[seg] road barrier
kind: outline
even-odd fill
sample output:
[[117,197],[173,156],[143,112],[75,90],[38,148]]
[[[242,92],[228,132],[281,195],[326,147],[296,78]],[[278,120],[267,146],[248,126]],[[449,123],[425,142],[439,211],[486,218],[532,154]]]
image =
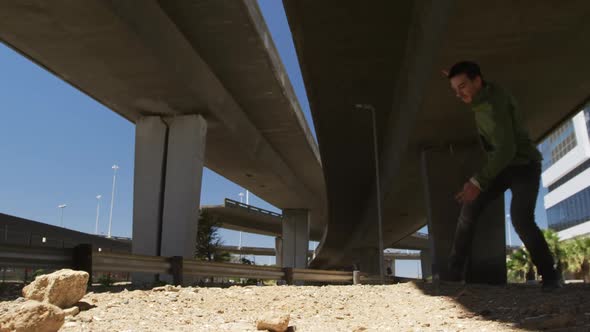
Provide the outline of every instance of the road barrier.
[[18,246],[14,245],[0,245],[0,266],[16,268],[43,268],[54,269],[69,268],[86,271],[90,274],[94,272],[136,272],[156,274],[171,275],[175,285],[182,285],[185,276],[220,277],[229,277],[270,280],[281,280],[290,285],[300,282],[346,283],[350,284],[369,283],[375,283],[379,281],[378,277],[366,275],[357,271],[343,271],[287,268],[226,263],[208,262],[182,258],[177,256],[171,257],[150,256],[112,252],[101,252],[94,250],[91,245],[83,244],[72,249]]

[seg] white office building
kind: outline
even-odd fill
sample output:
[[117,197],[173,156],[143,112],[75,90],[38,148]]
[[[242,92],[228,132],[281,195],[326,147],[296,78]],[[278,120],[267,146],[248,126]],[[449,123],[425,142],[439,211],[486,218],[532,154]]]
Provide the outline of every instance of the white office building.
[[590,234],[590,105],[562,125],[540,144],[540,148],[544,158],[543,164],[542,183],[548,192],[544,198],[544,204],[547,214],[548,227],[558,232],[562,241],[576,236]]

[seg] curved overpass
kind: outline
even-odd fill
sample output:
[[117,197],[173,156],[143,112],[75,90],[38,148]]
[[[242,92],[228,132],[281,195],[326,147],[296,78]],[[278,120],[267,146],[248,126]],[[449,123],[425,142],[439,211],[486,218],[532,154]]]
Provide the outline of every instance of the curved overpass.
[[[383,246],[389,247],[427,224],[428,210],[435,214],[446,208],[435,209],[436,202],[427,205],[425,188],[433,189],[424,178],[423,152],[433,148],[450,149],[471,145],[476,139],[472,115],[457,102],[440,72],[459,60],[473,59],[479,62],[488,78],[499,82],[517,96],[534,140],[539,140],[588,101],[590,93],[590,62],[586,59],[590,46],[586,39],[590,32],[590,8],[585,1],[574,1],[558,6],[531,0],[515,2],[458,1],[374,1],[360,5],[355,1],[283,0],[303,74],[320,148],[328,192],[329,230],[314,264],[318,266],[345,266],[354,263],[366,249],[374,251],[377,246],[376,207],[371,117],[355,110],[355,104],[372,104],[376,109],[380,172],[383,207]],[[440,163],[437,180],[456,171]],[[461,186],[459,182],[439,192],[449,197]],[[455,211],[450,198],[446,210]],[[502,242],[503,232],[494,235]],[[430,167],[426,172],[435,173]]]

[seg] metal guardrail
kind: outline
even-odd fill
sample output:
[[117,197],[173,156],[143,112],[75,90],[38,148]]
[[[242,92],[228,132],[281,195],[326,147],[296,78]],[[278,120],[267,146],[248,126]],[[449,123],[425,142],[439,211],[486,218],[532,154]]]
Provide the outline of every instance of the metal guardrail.
[[183,265],[185,275],[218,277],[229,277],[227,276],[256,279],[272,279],[279,280],[284,278],[284,273],[283,268],[238,264],[207,262],[191,260],[184,260]]
[[324,270],[302,269],[292,269],[293,275],[293,280],[302,281],[316,281],[320,282],[324,281],[344,283],[353,283],[353,272],[337,271]]
[[227,207],[231,207],[242,208],[247,210],[251,212],[259,213],[275,217],[282,218],[282,215],[277,213],[260,208],[242,203],[228,198],[225,198],[225,206]]
[[[93,250],[91,245],[79,245],[73,249],[8,246],[0,246],[0,266],[11,267],[45,267],[54,269],[69,268],[91,272],[135,272],[172,275],[175,284],[183,284],[184,276],[227,277],[234,277],[254,279],[283,280],[288,284],[292,284],[296,281],[322,282],[333,283],[351,283],[374,282],[376,279],[358,273],[358,271],[352,272],[325,270],[299,269],[227,263],[206,262],[178,257],[167,257],[149,256],[110,252],[100,252]],[[352,277],[355,273],[361,277],[356,280]]]
[[73,249],[55,248],[31,247],[26,247],[14,245],[0,245],[0,266],[8,266],[16,268],[35,266],[35,267],[52,268],[71,268],[72,266]]
[[142,272],[158,274],[167,274],[171,269],[171,262],[165,257],[150,256],[115,253],[106,253],[101,252],[92,254],[92,271],[111,272]]

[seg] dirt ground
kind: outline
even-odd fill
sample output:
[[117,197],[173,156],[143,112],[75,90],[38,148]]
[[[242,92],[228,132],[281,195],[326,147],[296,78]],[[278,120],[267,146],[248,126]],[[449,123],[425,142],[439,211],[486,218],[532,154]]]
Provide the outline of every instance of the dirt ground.
[[[68,317],[61,331],[256,331],[256,322],[261,316],[290,314],[290,331],[535,331],[539,330],[562,331],[590,331],[590,285],[572,284],[551,293],[543,293],[538,286],[512,285],[508,286],[456,285],[444,285],[435,293],[431,284],[413,283],[379,286],[256,286],[221,288],[188,287],[178,288],[168,286],[168,290],[117,290],[89,292],[81,301],[86,303],[78,316]],[[0,315],[12,301],[6,297],[0,304]]]

